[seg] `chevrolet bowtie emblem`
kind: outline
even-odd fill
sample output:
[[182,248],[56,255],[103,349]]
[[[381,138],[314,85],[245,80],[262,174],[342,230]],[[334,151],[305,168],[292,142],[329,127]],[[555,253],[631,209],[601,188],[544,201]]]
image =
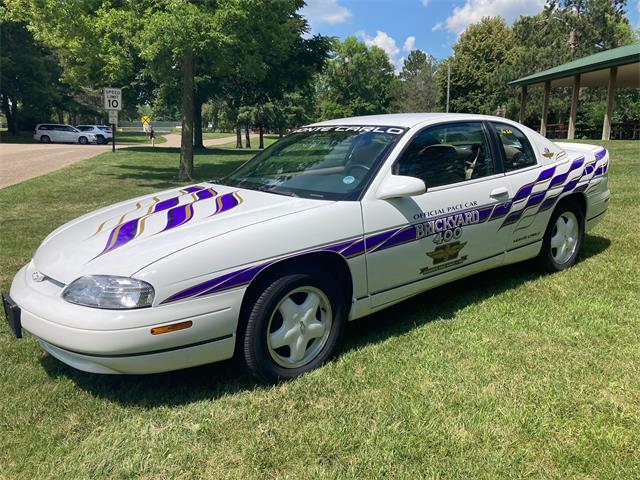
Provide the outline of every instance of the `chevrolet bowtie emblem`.
[[45,275],[40,272],[36,271],[37,272],[33,272],[31,276],[33,281],[36,282],[41,282],[45,279]]
[[431,252],[427,252],[427,255],[431,257],[434,261],[434,265],[450,260],[457,258],[458,254],[465,246],[467,242],[462,243],[458,242],[453,243],[444,245],[437,246],[435,250]]

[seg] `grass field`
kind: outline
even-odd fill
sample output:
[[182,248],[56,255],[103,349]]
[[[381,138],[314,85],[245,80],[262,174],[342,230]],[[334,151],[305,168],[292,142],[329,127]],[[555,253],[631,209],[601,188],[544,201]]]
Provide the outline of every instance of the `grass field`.
[[[121,478],[241,479],[290,478],[533,478],[640,479],[640,231],[637,224],[640,200],[640,143],[602,142],[611,151],[610,186],[613,193],[610,211],[598,228],[587,236],[579,263],[567,272],[541,276],[525,264],[506,267],[444,286],[348,326],[346,339],[336,358],[327,366],[294,381],[274,387],[259,386],[230,362],[153,376],[115,377],[86,374],[69,368],[42,352],[32,337],[15,342],[3,323],[0,327],[0,479]],[[27,261],[43,238],[55,227],[83,213],[125,198],[175,186],[178,150],[137,147],[85,161],[48,175],[0,190],[0,286],[6,290],[14,273]],[[241,164],[252,151],[211,149],[196,157],[197,179],[220,176]]]

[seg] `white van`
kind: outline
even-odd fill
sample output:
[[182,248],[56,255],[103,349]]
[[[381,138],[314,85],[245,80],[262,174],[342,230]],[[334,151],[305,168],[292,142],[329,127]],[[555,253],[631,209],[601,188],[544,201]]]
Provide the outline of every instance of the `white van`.
[[82,144],[97,143],[96,137],[93,133],[87,132],[82,132],[70,125],[58,124],[38,124],[35,129],[33,139],[42,143],[77,143]]

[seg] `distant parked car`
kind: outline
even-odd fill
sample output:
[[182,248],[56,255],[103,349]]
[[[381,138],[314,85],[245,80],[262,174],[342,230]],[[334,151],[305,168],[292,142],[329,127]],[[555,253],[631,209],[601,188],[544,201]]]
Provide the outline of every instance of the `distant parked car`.
[[92,132],[83,132],[70,125],[60,124],[38,124],[36,127],[33,138],[42,143],[77,143],[82,144],[97,143],[97,138]]
[[76,128],[83,132],[87,132],[92,133],[96,136],[97,144],[104,144],[109,142],[113,140],[113,136],[112,131],[110,126],[106,125],[77,125]]

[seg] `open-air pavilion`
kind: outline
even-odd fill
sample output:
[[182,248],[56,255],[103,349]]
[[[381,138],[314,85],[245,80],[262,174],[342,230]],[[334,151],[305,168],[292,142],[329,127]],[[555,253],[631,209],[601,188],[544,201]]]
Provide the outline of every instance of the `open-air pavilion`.
[[615,92],[617,88],[640,88],[640,44],[633,44],[604,51],[573,61],[509,82],[510,86],[521,86],[520,122],[524,121],[526,108],[528,87],[533,85],[544,84],[543,108],[540,129],[541,135],[546,135],[550,93],[552,87],[568,87],[573,86],[572,98],[567,138],[571,139],[575,138],[576,117],[578,106],[578,99],[580,88],[587,87],[607,87],[606,109],[603,122],[602,135],[602,140],[609,140],[611,132],[611,121],[614,108]]

